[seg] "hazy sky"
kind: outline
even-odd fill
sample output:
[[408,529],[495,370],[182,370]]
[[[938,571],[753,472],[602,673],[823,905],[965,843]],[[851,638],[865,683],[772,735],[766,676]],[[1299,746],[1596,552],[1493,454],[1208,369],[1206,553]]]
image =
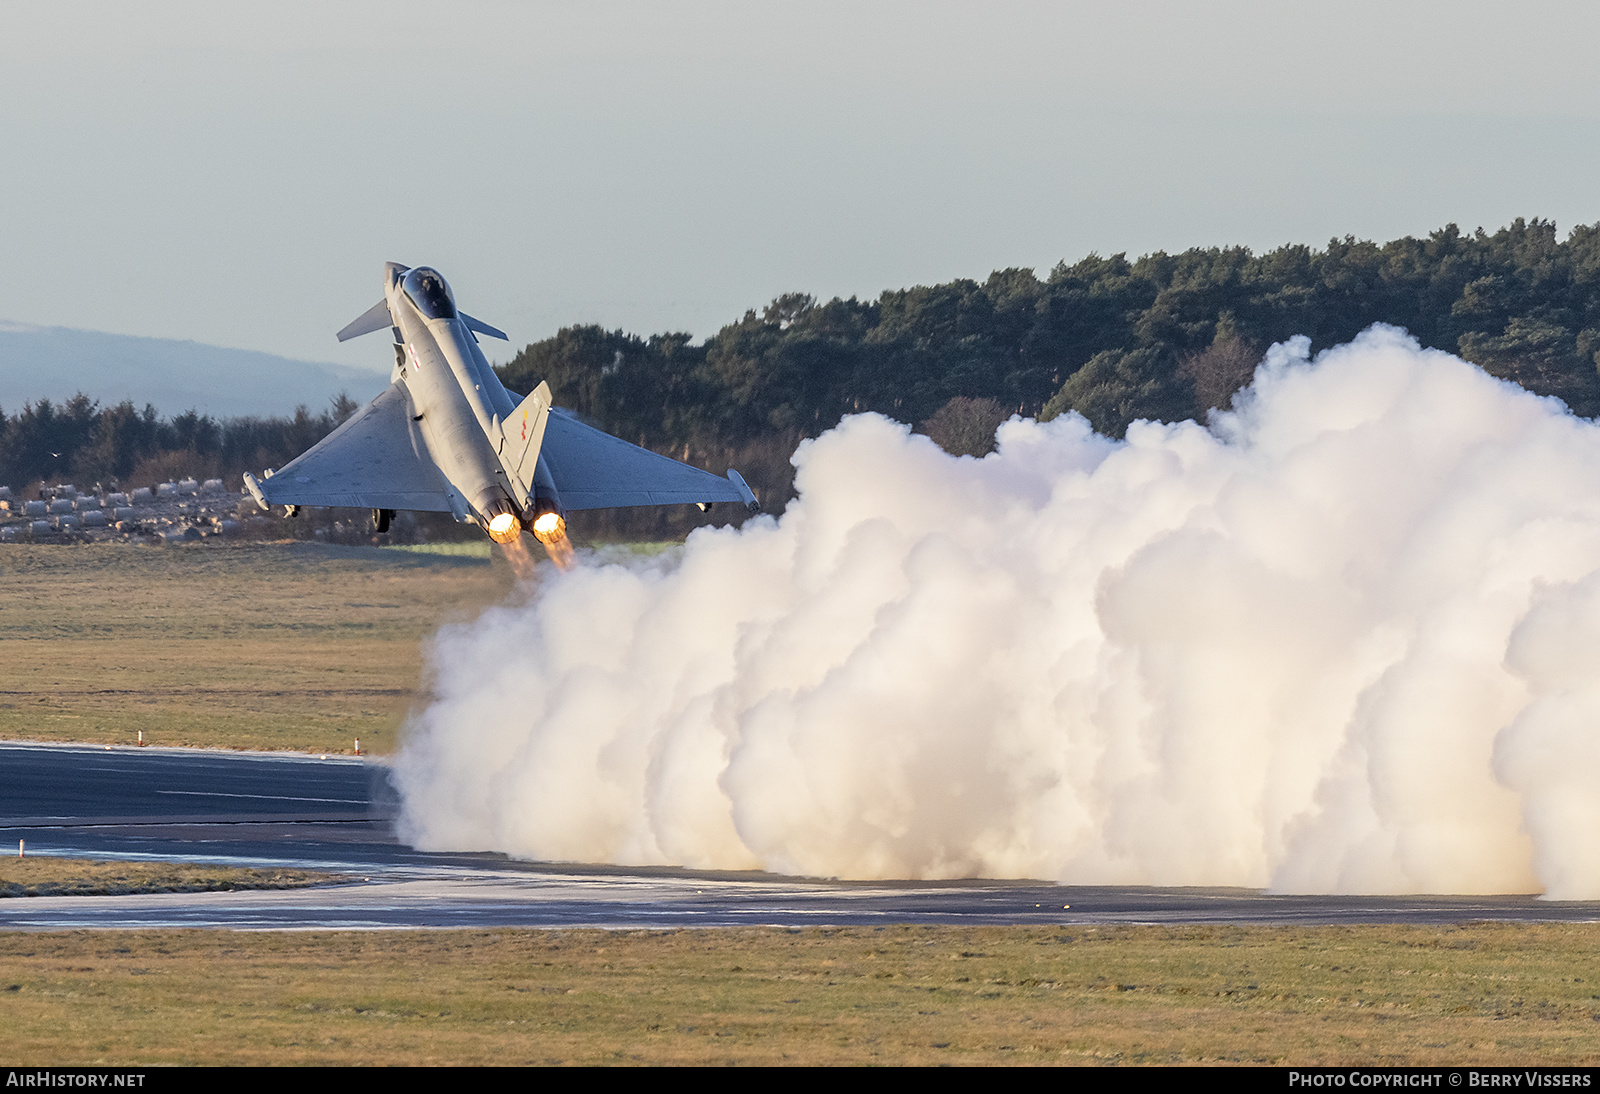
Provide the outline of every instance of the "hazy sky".
[[1084,256],[1216,244],[1272,245],[1425,233],[1449,221],[1494,229],[1519,215],[1554,218],[1562,231],[1600,218],[1600,84],[1593,61],[1600,7],[1591,3],[985,3],[759,2],[144,3],[0,3],[0,319],[206,342],[384,369],[389,351],[371,338],[338,346],[332,333],[377,300],[384,260],[440,267],[465,309],[509,331],[515,347],[575,322],[703,336],[784,290],[848,296]]

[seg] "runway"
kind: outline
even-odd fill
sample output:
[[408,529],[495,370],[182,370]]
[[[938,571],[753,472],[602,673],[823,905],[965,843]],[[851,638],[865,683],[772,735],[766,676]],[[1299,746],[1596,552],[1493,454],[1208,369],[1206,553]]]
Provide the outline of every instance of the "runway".
[[667,868],[517,862],[492,853],[421,853],[401,844],[392,832],[395,801],[383,763],[343,757],[0,743],[0,848],[25,840],[29,854],[170,860],[323,869],[359,880],[304,890],[0,899],[0,929],[54,930],[88,928],[221,927],[239,929],[338,929],[545,927],[661,928],[778,925],[1231,923],[1304,924],[1600,920],[1600,902],[1546,902],[1531,896],[1336,897],[1274,895],[1245,889],[1060,886],[1038,881],[851,882]]

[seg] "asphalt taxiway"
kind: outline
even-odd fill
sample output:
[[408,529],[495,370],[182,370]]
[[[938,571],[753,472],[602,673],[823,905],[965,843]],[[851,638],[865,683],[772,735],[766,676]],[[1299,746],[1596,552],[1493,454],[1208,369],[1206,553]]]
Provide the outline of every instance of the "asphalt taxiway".
[[852,882],[660,868],[520,862],[492,853],[423,853],[401,844],[394,834],[395,799],[384,764],[348,757],[0,743],[0,850],[24,840],[28,853],[313,868],[360,880],[312,889],[221,893],[0,899],[0,930],[194,926],[246,929],[319,929],[545,927],[663,928],[748,925],[1235,923],[1324,923],[1600,920],[1600,902],[1549,902],[1530,895],[1383,897],[1279,895],[1241,889],[1060,886],[1034,881]]

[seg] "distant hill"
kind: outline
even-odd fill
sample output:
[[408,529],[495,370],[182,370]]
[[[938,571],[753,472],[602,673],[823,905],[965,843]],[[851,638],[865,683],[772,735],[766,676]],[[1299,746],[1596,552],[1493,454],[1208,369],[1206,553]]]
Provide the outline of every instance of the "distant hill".
[[218,347],[194,342],[128,336],[67,328],[34,326],[0,320],[0,408],[13,415],[25,404],[44,398],[57,402],[81,391],[108,407],[129,399],[140,409],[148,402],[166,416],[192,409],[217,417],[289,414],[301,403],[318,412],[340,391],[347,391],[358,403],[364,403],[386,384],[386,375],[333,364],[306,362],[253,351]]

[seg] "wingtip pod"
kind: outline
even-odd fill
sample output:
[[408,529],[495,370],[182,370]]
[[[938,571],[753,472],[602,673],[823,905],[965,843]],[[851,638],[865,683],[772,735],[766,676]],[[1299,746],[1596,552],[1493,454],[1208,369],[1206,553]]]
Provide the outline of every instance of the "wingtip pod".
[[252,497],[263,510],[271,509],[263,495],[259,482],[252,473],[247,472],[243,473],[243,482],[247,490]]
[[751,513],[759,513],[761,509],[760,503],[741,475],[735,469],[729,469],[726,477],[739,491],[747,509]]

